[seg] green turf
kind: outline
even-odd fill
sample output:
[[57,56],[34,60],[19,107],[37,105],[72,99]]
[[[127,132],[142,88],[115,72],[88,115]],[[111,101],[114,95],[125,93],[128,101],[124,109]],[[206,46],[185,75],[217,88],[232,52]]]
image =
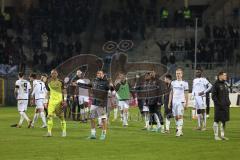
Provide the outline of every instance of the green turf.
[[[187,160],[191,159],[214,160],[225,160],[227,159],[236,160],[240,159],[240,109],[238,108],[231,109],[231,120],[227,125],[226,136],[231,139],[228,141],[214,141],[212,127],[212,117],[208,121],[208,130],[204,132],[192,130],[196,123],[197,122],[189,120],[189,111],[185,112],[184,129],[184,136],[177,138],[174,135],[174,128],[171,129],[171,134],[152,133],[147,131],[141,131],[144,121],[136,121],[137,117],[133,116],[133,120],[129,122],[129,127],[125,128],[122,127],[120,122],[111,122],[107,135],[107,139],[105,141],[95,140],[87,140],[89,133],[89,124],[80,124],[79,122],[67,121],[67,137],[65,138],[60,137],[61,132],[58,119],[54,119],[53,137],[49,138],[41,137],[46,133],[46,129],[39,128],[41,125],[40,118],[35,129],[30,129],[26,128],[26,122],[24,128],[12,128],[8,126],[18,121],[18,114],[15,107],[0,107],[0,160],[77,160],[81,159],[92,160],[90,159],[99,160],[117,159],[130,160],[130,159],[137,160],[173,160]],[[33,108],[30,108],[28,112],[31,117],[33,116]],[[98,139],[100,134],[100,130],[97,130]],[[136,109],[130,111],[136,113]],[[173,120],[171,125],[174,126]]]

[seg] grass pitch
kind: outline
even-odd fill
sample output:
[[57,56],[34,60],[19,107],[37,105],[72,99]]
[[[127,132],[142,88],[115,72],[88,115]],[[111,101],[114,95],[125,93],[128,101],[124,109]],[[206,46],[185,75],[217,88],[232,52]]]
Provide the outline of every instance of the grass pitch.
[[[107,134],[107,138],[105,141],[95,140],[89,140],[85,139],[89,136],[90,130],[89,124],[84,124],[73,121],[67,121],[67,138],[62,138],[61,136],[60,123],[58,119],[54,119],[53,137],[49,138],[42,136],[46,133],[46,129],[39,128],[41,125],[41,119],[39,119],[34,128],[28,129],[26,122],[22,128],[11,128],[10,125],[19,121],[19,116],[16,107],[0,107],[0,160],[119,160],[166,160],[188,160],[192,159],[197,160],[228,160],[226,159],[236,160],[240,160],[240,108],[231,108],[231,120],[227,124],[226,136],[231,139],[228,141],[217,141],[213,140],[212,122],[213,113],[208,121],[208,130],[203,132],[192,130],[196,125],[196,121],[189,118],[190,110],[185,112],[184,127],[183,129],[184,133],[184,137],[175,137],[174,121],[172,119],[171,124],[172,128],[170,134],[155,133],[141,130],[144,124],[142,120],[136,122],[137,118],[133,116],[137,114],[137,109],[132,109],[131,111],[133,119],[129,122],[129,127],[125,128],[122,127],[121,122],[111,122]],[[32,119],[34,110],[31,106],[28,111],[28,114]],[[100,130],[97,130],[98,139],[101,132]]]

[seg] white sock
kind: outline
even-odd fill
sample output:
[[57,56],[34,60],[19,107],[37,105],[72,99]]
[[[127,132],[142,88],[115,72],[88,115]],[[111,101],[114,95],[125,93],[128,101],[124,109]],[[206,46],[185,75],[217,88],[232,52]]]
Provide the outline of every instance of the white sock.
[[80,109],[80,113],[81,115],[85,114],[85,109]]
[[178,129],[178,124],[179,126],[178,120],[175,119],[176,129]]
[[216,137],[218,137],[218,123],[216,122],[215,121],[213,125],[214,135]]
[[44,112],[40,112],[40,117],[41,115],[42,121],[44,126],[47,126],[46,122],[46,118]]
[[206,124],[208,123],[206,123],[207,119],[206,114],[205,112],[203,115],[203,127],[206,128]]
[[154,112],[154,116],[156,123],[157,121],[157,127],[158,129],[162,127],[161,126],[159,118],[157,114],[155,113]]
[[21,126],[24,120],[23,113],[24,112],[20,112],[20,119],[18,125],[20,125]]
[[170,119],[166,118],[165,122],[166,126],[166,130],[169,130],[170,128]]
[[144,113],[145,125],[146,128],[150,127],[149,126],[149,117],[148,113]]
[[178,128],[180,132],[182,132],[183,120],[184,119],[179,119],[178,122]]
[[96,133],[96,129],[94,128],[95,129],[91,129],[91,135],[94,135],[95,137]]
[[127,123],[127,113],[124,112],[123,115],[123,125],[126,125]]
[[26,119],[29,123],[30,120],[24,111],[23,114],[22,114],[25,120]]
[[192,117],[195,117],[196,115],[196,110],[194,109],[192,109]]
[[224,132],[224,128],[222,122],[220,125],[220,131],[221,137],[224,137],[225,133]]
[[126,118],[128,124],[128,122],[129,112],[127,110],[126,114]]
[[98,124],[101,125],[102,125],[102,119],[100,118],[98,118]]
[[201,126],[202,115],[200,114],[198,114],[198,127],[202,127]]
[[35,113],[34,116],[32,123],[32,127],[34,124],[37,120],[39,116],[39,113]]
[[117,119],[118,109],[119,108],[114,108],[114,119]]
[[120,115],[122,122],[123,120],[123,112],[121,111]]

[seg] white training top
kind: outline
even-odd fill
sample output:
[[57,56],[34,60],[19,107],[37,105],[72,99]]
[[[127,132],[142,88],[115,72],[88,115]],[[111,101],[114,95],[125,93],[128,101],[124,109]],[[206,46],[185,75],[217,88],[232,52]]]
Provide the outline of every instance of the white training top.
[[33,90],[31,95],[34,96],[35,96],[35,100],[40,99],[45,99],[47,91],[46,87],[44,82],[40,80],[33,80]]
[[31,91],[31,86],[29,81],[22,79],[18,79],[20,80],[17,80],[15,84],[15,88],[19,89],[18,90],[17,95],[17,99],[20,100],[27,100],[29,99],[30,89]]
[[[89,90],[85,88],[79,87],[79,95],[82,96],[87,96],[88,98],[89,94]],[[78,79],[77,81],[77,85],[78,83],[85,84],[90,84],[90,80],[88,79]]]
[[201,78],[196,78],[193,80],[193,84],[192,95],[194,96],[198,96],[198,93],[203,92],[204,92],[205,95],[206,93],[206,92],[210,91],[212,87],[212,85],[206,78],[200,77]]
[[175,80],[171,82],[171,86],[173,94],[173,98],[172,101],[175,102],[185,102],[185,96],[184,92],[189,90],[188,82]]

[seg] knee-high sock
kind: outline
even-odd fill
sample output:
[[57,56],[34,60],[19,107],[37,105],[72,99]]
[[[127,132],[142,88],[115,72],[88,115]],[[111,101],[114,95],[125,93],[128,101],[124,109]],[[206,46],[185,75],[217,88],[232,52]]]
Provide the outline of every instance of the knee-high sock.
[[154,118],[157,124],[157,128],[161,128],[161,126],[159,118],[157,114],[156,113],[152,114],[154,115]]
[[117,119],[118,109],[119,108],[114,108],[114,119]]
[[92,129],[91,130],[91,135],[94,135],[95,137],[96,133],[96,129],[94,128]]
[[195,117],[196,115],[196,109],[192,109],[192,117]]
[[123,113],[124,112],[120,111],[120,117],[123,122]]
[[80,109],[80,112],[81,116],[80,116],[82,121],[83,120],[85,119],[85,109],[83,108],[84,109]]
[[224,137],[225,135],[223,122],[222,124],[221,122],[220,127],[220,131],[221,137]]
[[123,115],[123,125],[127,125],[128,121],[128,112],[124,112]]
[[178,119],[177,123],[177,127],[178,131],[182,132],[183,121],[182,117],[181,119]]
[[47,124],[48,132],[50,132],[51,133],[53,125],[53,118],[54,117],[50,116],[49,115],[47,123],[48,125]]
[[203,127],[206,127],[207,122],[206,124],[207,119],[206,114],[206,113],[207,112],[203,113]]
[[202,120],[202,114],[198,114],[198,127],[202,127],[201,126],[202,121],[201,123]]
[[100,118],[98,118],[98,124],[101,125],[102,125],[102,119]]
[[145,126],[147,129],[149,126],[149,117],[148,113],[145,112],[144,114]]
[[169,130],[170,128],[170,119],[166,118],[165,122],[166,124],[166,130]]
[[39,113],[35,113],[34,116],[32,123],[32,127],[34,124],[37,120],[39,116]]
[[216,122],[214,122],[213,126],[214,136],[217,137],[218,135],[218,123]]
[[40,111],[40,116],[42,120],[44,126],[48,125],[46,123],[46,118],[43,110],[41,113]]
[[62,132],[66,132],[66,122],[64,118],[62,121],[61,119],[61,126]]
[[23,114],[22,114],[25,120],[26,119],[29,123],[30,120],[24,111]]
[[19,112],[20,114],[20,119],[18,125],[21,126],[24,120],[23,113],[25,112]]

